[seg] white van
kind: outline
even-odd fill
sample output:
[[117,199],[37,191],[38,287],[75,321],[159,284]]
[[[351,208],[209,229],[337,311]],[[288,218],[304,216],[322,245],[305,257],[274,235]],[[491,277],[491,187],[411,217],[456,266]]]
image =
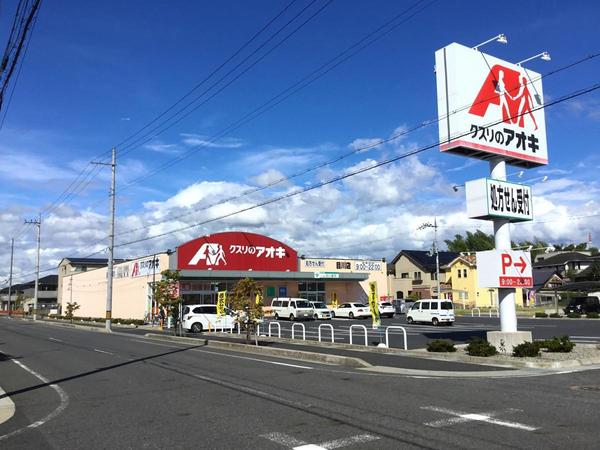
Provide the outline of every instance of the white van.
[[311,303],[305,299],[297,298],[273,298],[271,305],[275,320],[282,318],[289,318],[289,320],[293,321],[297,319],[312,319],[315,313]]
[[198,305],[185,305],[183,313],[183,328],[194,333],[198,333],[210,329],[214,330],[233,329],[237,326],[234,313],[229,308],[225,307],[225,314],[221,316],[217,316],[217,306],[213,304],[200,304]]
[[330,319],[332,318],[331,311],[324,302],[318,301],[310,301],[310,303],[314,310],[314,313],[313,318],[316,319]]
[[423,299],[416,302],[412,305],[407,313],[406,321],[410,324],[418,322],[430,323],[435,326],[445,323],[451,326],[454,323],[455,319],[453,304],[450,300],[438,299]]

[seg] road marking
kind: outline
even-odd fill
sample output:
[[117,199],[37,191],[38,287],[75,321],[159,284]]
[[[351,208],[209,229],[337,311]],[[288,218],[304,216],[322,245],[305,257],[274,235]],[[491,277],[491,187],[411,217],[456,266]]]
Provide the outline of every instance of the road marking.
[[228,357],[240,359],[250,360],[260,362],[271,364],[286,366],[311,370],[315,368],[309,366],[305,366],[293,364],[274,361],[267,360],[258,358],[247,357],[238,355],[234,355],[207,350],[193,349],[195,351],[223,356]]
[[60,343],[64,342],[62,340],[50,337],[49,340],[51,340],[57,342],[62,342]]
[[365,434],[357,435],[325,442],[318,444],[310,444],[283,433],[275,432],[262,435],[260,436],[262,437],[294,450],[328,450],[346,447],[356,444],[364,443],[380,439],[379,437],[369,434]]
[[106,351],[98,349],[94,349],[96,348],[92,349],[96,352],[112,355],[113,355],[115,354],[107,351]]
[[600,339],[600,336],[570,336],[570,338],[581,339]]
[[[25,427],[13,431],[4,435],[0,436],[0,441],[4,440],[28,430],[37,428],[61,414],[67,407],[69,403],[69,398],[65,391],[59,386],[55,384],[49,384],[50,387],[56,391],[60,398],[60,405],[53,411],[42,419],[32,423]],[[49,380],[31,369],[19,361],[13,359],[12,361],[20,367],[34,376],[47,385]]]
[[[420,407],[422,409],[444,413],[455,417],[425,423],[425,425],[432,427],[439,428],[450,425],[475,421],[483,422],[501,426],[529,431],[536,431],[538,428],[516,422],[506,421],[496,419],[492,416],[499,414],[501,412],[489,412],[481,414],[473,413],[466,413],[433,406]],[[519,410],[511,409],[504,412],[515,412]]]

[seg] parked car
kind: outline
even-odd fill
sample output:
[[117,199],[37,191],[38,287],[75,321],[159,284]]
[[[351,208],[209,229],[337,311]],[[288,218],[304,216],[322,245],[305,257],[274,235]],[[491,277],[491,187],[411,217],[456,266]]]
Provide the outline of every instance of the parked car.
[[313,319],[315,313],[311,303],[305,299],[297,298],[274,298],[271,305],[275,320],[279,320],[281,318],[287,318],[291,321],[304,319],[305,320]]
[[449,325],[453,325],[455,318],[453,304],[450,300],[428,299],[424,299],[418,301],[413,304],[408,312],[406,317],[407,323],[411,324],[415,322],[423,322],[430,323],[435,326],[444,323]]
[[389,318],[393,317],[396,311],[395,308],[391,302],[385,301],[379,303],[379,313],[381,317],[389,317]]
[[233,311],[226,307],[224,316],[217,316],[217,306],[213,304],[198,304],[196,305],[185,305],[183,313],[183,328],[188,331],[195,333],[201,332],[207,329],[234,329],[236,326],[236,317]]
[[350,302],[348,303],[344,303],[339,305],[336,309],[332,311],[334,317],[343,317],[352,319],[356,318],[360,319],[361,318],[371,317],[369,306],[362,303],[354,302]]
[[316,302],[310,302],[313,308],[314,312],[313,318],[316,319],[331,319],[332,317],[332,313],[330,309],[328,308],[324,302],[320,302],[314,301]]
[[585,297],[575,297],[571,299],[569,303],[564,309],[565,314],[573,313],[586,314],[592,312],[600,312],[600,301],[598,297],[590,296]]

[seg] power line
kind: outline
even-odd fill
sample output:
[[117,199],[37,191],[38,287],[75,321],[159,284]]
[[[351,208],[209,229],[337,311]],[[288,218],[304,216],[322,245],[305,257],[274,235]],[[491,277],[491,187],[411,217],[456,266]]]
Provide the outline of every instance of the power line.
[[[260,186],[251,188],[233,196],[208,204],[202,205],[192,212],[188,212],[174,216],[169,216],[145,226],[125,230],[117,234],[117,236],[143,230],[156,225],[188,216],[196,212],[200,209],[206,209],[221,205],[240,198],[262,191],[286,181],[288,181],[324,167],[338,162],[358,153],[377,147],[405,136],[418,130],[436,123],[448,117],[471,107],[471,102],[452,111],[445,115],[424,121],[412,127],[397,133],[389,137],[367,145],[356,148],[349,152],[344,153],[330,160],[314,165],[291,174],[287,176],[282,177]],[[535,81],[548,77],[594,58],[600,56],[600,52],[587,56],[575,62],[551,71],[536,78]],[[482,99],[481,102],[486,102],[491,99]]]
[[[122,247],[162,237],[178,232],[183,231],[230,217],[264,206],[308,192],[319,188],[366,172],[377,168],[423,152],[438,146],[444,142],[438,141],[434,143],[376,163],[348,173],[334,177],[322,182],[276,197],[272,198],[245,208],[240,209],[220,216],[197,223],[178,228],[173,230],[115,245],[115,247]],[[600,82],[589,87],[575,91],[549,103],[533,108],[532,112],[550,107],[563,102],[592,92],[600,88]],[[487,124],[484,129],[503,123],[503,119]],[[472,134],[471,130],[453,137],[454,140]],[[510,117],[512,119],[523,116],[526,112]]]

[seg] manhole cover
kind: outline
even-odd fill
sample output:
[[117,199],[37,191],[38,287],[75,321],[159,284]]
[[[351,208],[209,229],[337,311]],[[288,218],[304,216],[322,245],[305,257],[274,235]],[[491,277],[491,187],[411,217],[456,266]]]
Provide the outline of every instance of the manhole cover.
[[576,390],[589,391],[600,392],[600,385],[582,385],[580,386],[571,386],[571,389]]

